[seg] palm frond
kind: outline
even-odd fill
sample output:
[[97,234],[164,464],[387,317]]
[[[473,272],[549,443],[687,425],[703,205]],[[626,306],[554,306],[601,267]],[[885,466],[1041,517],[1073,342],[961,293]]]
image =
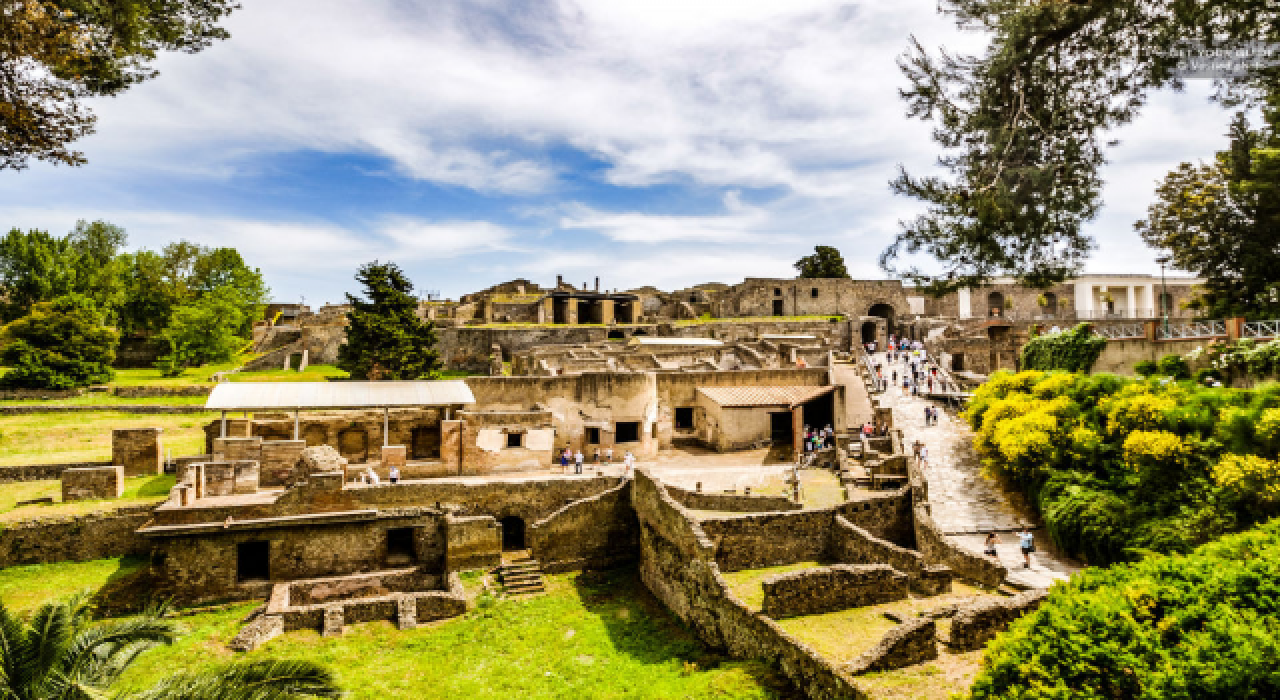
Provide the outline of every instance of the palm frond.
[[302,700],[310,698],[337,698],[343,695],[332,673],[323,666],[305,660],[272,660],[229,664],[201,671],[172,676],[143,693],[134,697],[138,700]]

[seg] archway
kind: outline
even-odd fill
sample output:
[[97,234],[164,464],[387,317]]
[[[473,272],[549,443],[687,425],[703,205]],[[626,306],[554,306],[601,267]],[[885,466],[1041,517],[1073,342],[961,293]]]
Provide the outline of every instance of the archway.
[[364,429],[352,428],[341,431],[338,435],[338,450],[341,456],[345,458],[351,463],[362,463],[367,460],[368,452],[368,434]]
[[439,459],[441,450],[441,428],[439,424],[430,426],[418,426],[413,428],[411,432],[411,451],[413,459]]
[[607,337],[609,339],[625,339],[625,332],[618,330],[612,330],[608,332]]
[[872,321],[867,321],[862,324],[861,331],[861,338],[864,345],[876,340],[876,323]]
[[525,523],[523,519],[517,516],[506,516],[499,519],[499,522],[502,528],[502,546],[504,551],[520,550],[525,549]]
[[951,370],[957,372],[964,371],[964,355],[960,353],[956,353],[951,355]]
[[893,335],[896,333],[894,320],[895,318],[895,311],[893,306],[887,303],[875,303],[868,309],[867,316],[874,316],[886,319],[886,334]]
[[988,314],[991,317],[998,317],[1004,315],[1005,301],[1004,295],[1000,292],[991,292],[988,296],[987,304]]

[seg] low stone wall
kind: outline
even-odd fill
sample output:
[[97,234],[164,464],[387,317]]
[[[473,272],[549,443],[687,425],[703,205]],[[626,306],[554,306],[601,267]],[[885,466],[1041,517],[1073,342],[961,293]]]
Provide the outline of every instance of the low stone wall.
[[1048,595],[1048,590],[1036,589],[1008,598],[997,598],[978,602],[958,609],[952,621],[949,647],[956,653],[981,649],[992,639],[1007,628],[1012,621],[1033,610],[1041,604]]
[[904,548],[873,535],[865,529],[853,524],[843,515],[837,515],[834,520],[829,550],[831,558],[837,561],[850,564],[867,564],[884,563],[905,574],[910,578],[918,578],[924,569],[924,557],[918,552]]
[[202,397],[210,394],[212,387],[203,386],[117,386],[112,388],[112,395],[124,398],[155,398],[178,397]]
[[502,541],[501,530],[496,520],[490,516],[463,516],[447,515],[445,525],[445,571],[450,572],[477,569],[488,569],[498,566],[501,562]]
[[715,546],[699,524],[643,470],[637,470],[632,496],[640,523],[640,575],[646,586],[709,647],[726,650],[733,658],[768,659],[794,683],[803,695],[814,700],[863,700],[869,697],[847,672],[818,655],[814,650],[788,634],[767,616],[753,611],[731,594],[714,559]]
[[873,648],[845,666],[845,671],[853,675],[877,671],[891,670],[921,663],[938,658],[936,621],[932,618],[919,618],[902,624],[892,630]]
[[729,572],[747,569],[755,569],[823,559],[826,553],[834,512],[829,509],[821,510],[753,514],[701,520],[701,528],[716,545],[715,559],[721,571]]
[[51,389],[8,389],[0,391],[0,401],[17,400],[56,400],[76,397],[84,394],[84,389],[55,390]]
[[101,467],[77,468],[64,470],[61,475],[62,497],[63,502],[82,500],[117,499],[123,495],[124,469],[119,466],[103,466]]
[[114,412],[132,414],[201,414],[209,412],[203,406],[129,405],[5,405],[0,407],[0,415],[22,415],[52,413],[75,413]]
[[859,500],[844,503],[836,507],[836,511],[850,522],[877,537],[902,547],[916,547],[912,510],[912,491],[907,485],[897,490],[879,494]]
[[990,587],[998,587],[1007,577],[1007,568],[988,558],[959,546],[944,535],[927,511],[927,504],[916,505],[915,514],[917,547],[928,564],[946,566],[962,577]]
[[665,487],[669,495],[683,506],[690,509],[727,512],[748,513],[801,510],[803,505],[795,502],[784,496],[764,496],[711,493],[692,491],[667,484]]
[[7,524],[0,532],[0,568],[65,561],[83,561],[135,554],[145,554],[150,551],[149,543],[134,532],[151,518],[152,505],[121,507],[115,511],[73,516],[53,516]]
[[853,565],[838,564],[771,576],[762,581],[764,614],[775,619],[787,617],[816,614],[901,600],[907,597],[907,576],[885,564]]
[[539,561],[544,571],[554,573],[574,570],[606,568],[635,560],[638,546],[638,526],[631,502],[631,480],[627,480],[615,487],[597,495],[570,503],[547,517],[533,524],[528,530],[529,542],[533,557]]
[[111,461],[96,461],[92,462],[82,462],[11,466],[0,467],[0,483],[7,483],[59,479],[64,471],[68,469],[95,468],[112,466]]

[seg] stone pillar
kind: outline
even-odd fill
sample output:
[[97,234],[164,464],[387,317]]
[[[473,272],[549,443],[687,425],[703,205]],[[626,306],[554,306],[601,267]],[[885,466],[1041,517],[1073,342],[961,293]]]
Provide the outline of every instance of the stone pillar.
[[797,458],[803,456],[804,422],[804,409],[802,404],[792,409],[793,447],[795,451]]
[[606,299],[600,302],[601,306],[601,323],[607,326],[612,324],[615,319],[615,301]]
[[567,324],[578,324],[578,299],[571,297],[569,297],[566,302],[566,316],[565,320]]
[[104,467],[78,468],[64,469],[61,475],[62,501],[67,502],[82,500],[116,499],[121,497],[123,493],[124,468],[120,466],[108,466]]
[[1244,330],[1243,326],[1246,321],[1244,318],[1227,318],[1224,323],[1228,341],[1233,342],[1241,338]]
[[442,420],[441,425],[441,461],[447,475],[460,473],[462,457],[462,444],[461,440],[462,420]]
[[1136,301],[1135,288],[1133,284],[1129,284],[1126,288],[1128,309],[1128,318],[1138,318],[1138,311],[1136,305]]
[[539,306],[538,315],[538,323],[552,323],[554,320],[554,301],[552,297],[546,295],[542,300]]
[[1144,323],[1144,336],[1147,341],[1154,342],[1158,339],[1157,334],[1161,321],[1153,320],[1146,320]]
[[116,429],[112,431],[112,463],[123,467],[125,477],[163,474],[163,449],[161,436],[162,428],[142,428],[138,429]]
[[407,458],[407,446],[403,445],[387,445],[381,447],[380,460],[381,466],[388,469],[394,466],[402,469],[406,466]]

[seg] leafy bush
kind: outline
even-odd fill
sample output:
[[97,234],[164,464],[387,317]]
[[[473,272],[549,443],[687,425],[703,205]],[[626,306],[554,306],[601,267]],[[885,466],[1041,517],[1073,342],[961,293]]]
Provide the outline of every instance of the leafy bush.
[[1044,370],[1063,370],[1073,372],[1088,372],[1106,346],[1106,340],[1093,334],[1091,328],[1086,324],[1080,324],[1070,331],[1036,336],[1029,341],[1022,350],[1020,366],[1027,369]]
[[1159,366],[1155,361],[1149,360],[1142,360],[1134,364],[1134,371],[1138,376],[1147,377],[1154,375],[1159,371]]
[[3,348],[0,352],[0,362],[13,368],[0,379],[0,385],[8,388],[67,389],[110,381],[113,375],[110,365],[114,358],[118,335],[114,330],[104,326],[102,316],[88,297],[72,294],[36,304],[29,314],[5,326],[2,333]]
[[1113,376],[1028,371],[996,374],[975,392],[965,416],[975,430],[974,445],[987,466],[1023,488],[1043,517],[1051,538],[1068,553],[1098,565],[1129,559],[1142,550],[1183,553],[1220,535],[1241,530],[1280,513],[1280,483],[1280,439],[1280,384],[1252,390],[1216,389],[1163,380],[1133,380]]
[[1090,568],[1057,587],[1037,610],[1020,619],[988,646],[984,668],[970,690],[974,700],[994,698],[1099,700],[1117,698],[1280,698],[1280,561],[1280,522],[1275,522],[1201,547],[1187,556],[1152,556],[1138,563],[1104,569]]
[[1161,358],[1158,364],[1159,371],[1162,375],[1171,377],[1178,380],[1190,379],[1191,375],[1189,364],[1181,355],[1175,354],[1167,354]]

